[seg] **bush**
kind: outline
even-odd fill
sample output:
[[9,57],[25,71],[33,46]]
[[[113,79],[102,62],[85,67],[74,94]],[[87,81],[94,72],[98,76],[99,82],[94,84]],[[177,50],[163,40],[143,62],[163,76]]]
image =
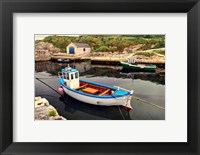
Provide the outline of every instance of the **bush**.
[[160,42],[157,44],[156,45],[154,48],[161,48],[165,47],[165,42]]
[[146,45],[142,46],[142,50],[146,50],[151,49],[151,44],[144,44]]
[[136,55],[143,55],[149,57],[154,55],[154,53],[146,52],[137,52]]
[[165,50],[155,50],[152,52],[157,53],[163,55],[165,55]]
[[[45,37],[42,41],[51,43],[56,47],[60,48],[62,52],[65,52],[66,47],[72,42],[85,43],[89,44],[92,47],[93,51],[94,52],[119,51],[123,50],[123,48],[134,45],[139,44],[143,44],[145,45],[141,48],[144,50],[151,49],[151,45],[155,45],[156,46],[152,48],[160,48],[165,47],[165,36],[163,35],[84,35],[76,37],[66,36],[59,36],[53,35],[55,36],[49,36]],[[40,41],[36,41],[34,42],[38,42]]]
[[49,112],[49,116],[51,116],[55,117],[56,116],[56,112],[57,111],[53,110]]
[[93,51],[97,52],[101,52],[108,51],[111,50],[106,46],[102,46],[100,47]]

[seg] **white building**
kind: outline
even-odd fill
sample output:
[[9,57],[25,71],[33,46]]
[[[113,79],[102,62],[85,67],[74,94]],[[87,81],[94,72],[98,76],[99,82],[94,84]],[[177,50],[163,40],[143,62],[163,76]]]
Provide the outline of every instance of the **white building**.
[[91,48],[88,44],[84,43],[70,43],[66,48],[67,55],[68,54],[77,54],[75,55],[89,54],[91,52]]

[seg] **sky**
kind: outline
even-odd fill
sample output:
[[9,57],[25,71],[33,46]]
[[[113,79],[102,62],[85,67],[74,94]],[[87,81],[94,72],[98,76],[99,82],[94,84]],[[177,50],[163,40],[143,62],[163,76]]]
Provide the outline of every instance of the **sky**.
[[[52,34],[50,35],[51,34],[46,35],[42,34],[35,34],[35,40],[41,40],[48,36],[52,36]],[[80,35],[56,35],[59,36],[71,36],[78,37]],[[55,35],[54,33],[53,35]]]

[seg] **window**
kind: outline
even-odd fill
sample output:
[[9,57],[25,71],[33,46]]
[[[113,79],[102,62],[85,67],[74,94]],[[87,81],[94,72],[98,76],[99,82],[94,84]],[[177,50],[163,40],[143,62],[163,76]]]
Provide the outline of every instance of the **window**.
[[58,72],[59,77],[63,77],[62,72]]
[[66,79],[66,73],[63,73],[63,78]]
[[66,73],[66,79],[69,80],[69,73]]
[[77,80],[78,76],[78,72],[75,73],[75,77]]
[[74,78],[74,74],[71,74],[71,80],[75,79]]
[[83,48],[83,51],[85,51],[85,48]]

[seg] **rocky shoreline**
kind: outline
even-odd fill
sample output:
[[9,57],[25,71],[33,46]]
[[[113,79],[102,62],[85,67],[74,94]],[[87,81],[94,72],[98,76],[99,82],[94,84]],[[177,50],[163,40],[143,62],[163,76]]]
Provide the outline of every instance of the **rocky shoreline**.
[[[69,54],[65,53],[62,53],[58,48],[53,46],[52,44],[43,42],[40,42],[40,43],[36,45],[35,52],[35,61],[44,61],[62,59],[67,59],[75,61],[79,61],[90,60],[96,62],[106,62],[108,63],[124,61],[128,61],[128,58],[134,57],[136,63],[142,63],[162,64],[166,63],[165,62],[165,56],[160,54],[156,53],[156,51],[163,50],[165,50],[165,48],[154,49],[146,50],[145,51],[140,49],[142,45],[140,44],[124,48],[123,51],[107,52],[92,52],[88,54],[76,55]],[[154,54],[150,56],[141,55],[141,53],[145,53],[146,52],[147,54],[152,53]]]
[[49,104],[48,100],[39,96],[40,97],[35,97],[35,120],[65,120],[67,119],[59,115],[57,111],[53,106]]

